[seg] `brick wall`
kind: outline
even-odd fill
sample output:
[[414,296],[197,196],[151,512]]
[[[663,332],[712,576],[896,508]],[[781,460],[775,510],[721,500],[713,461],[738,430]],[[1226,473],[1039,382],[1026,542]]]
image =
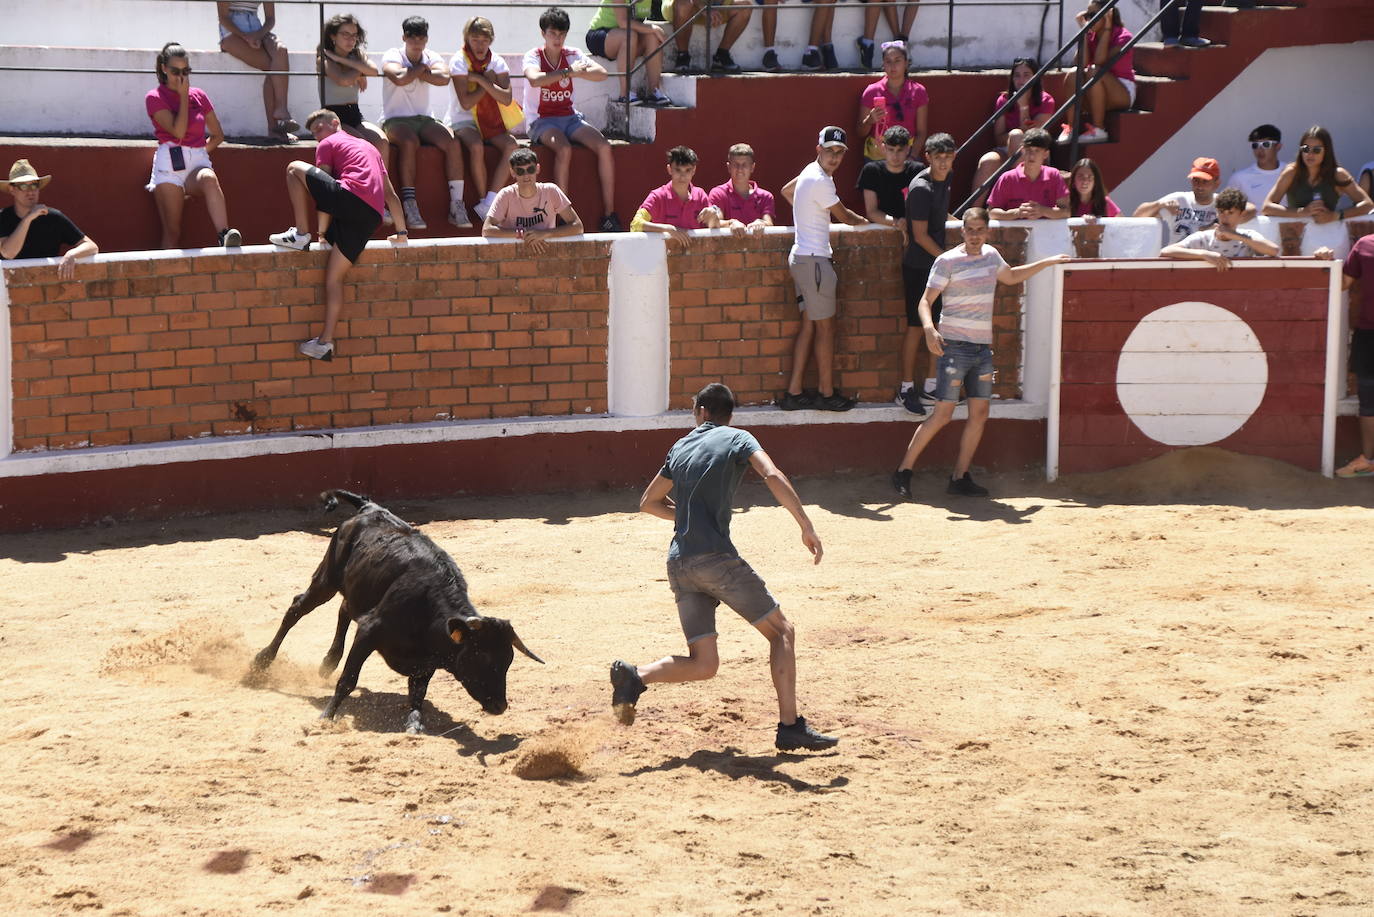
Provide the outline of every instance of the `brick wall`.
[[[784,389],[791,366],[791,349],[800,322],[786,257],[793,240],[789,234],[742,240],[727,238],[694,239],[688,252],[669,255],[671,354],[670,407],[689,410],[695,392],[711,381],[726,380],[742,404],[768,404]],[[897,232],[832,233],[839,296],[835,361],[837,386],[867,402],[888,402],[901,381],[900,352],[906,324],[900,265],[901,241]],[[999,375],[993,392],[1000,398],[1021,397],[1021,287],[999,287],[994,320],[995,364]],[[1012,266],[1024,263],[1027,233],[1022,227],[993,229],[990,239]],[[960,233],[950,228],[950,245],[962,242]],[[814,363],[805,384],[815,385]]]
[[[5,268],[11,304],[14,452],[126,445],[203,437],[498,417],[607,412],[607,281],[610,241],[559,241],[539,260],[526,260],[516,246],[467,242],[370,250],[347,278],[335,360],[326,364],[298,356],[297,343],[314,335],[322,319],[323,253],[261,252],[104,261],[78,266],[74,282],[60,282],[53,267]],[[746,404],[768,403],[784,384],[799,315],[786,262],[790,233],[747,238],[694,237],[690,251],[668,257],[671,352],[670,408],[689,409],[692,395],[709,381],[726,380]],[[899,349],[905,326],[897,233],[841,232],[833,236],[841,296],[835,354],[839,385],[870,402],[887,402],[900,379]],[[1000,289],[995,323],[999,397],[1020,396],[1021,288]],[[994,229],[993,241],[1013,265],[1024,259],[1026,229]]]
[[59,282],[54,267],[5,269],[11,305],[14,449],[20,451],[157,442],[198,437],[432,421],[437,419],[569,414],[606,411],[606,282],[609,248],[606,242],[580,241],[557,245],[538,263],[521,258],[514,246],[474,244],[371,250],[348,277],[336,359],[326,364],[298,356],[295,346],[316,332],[322,319],[323,253],[256,253],[99,262],[78,266],[76,282]]

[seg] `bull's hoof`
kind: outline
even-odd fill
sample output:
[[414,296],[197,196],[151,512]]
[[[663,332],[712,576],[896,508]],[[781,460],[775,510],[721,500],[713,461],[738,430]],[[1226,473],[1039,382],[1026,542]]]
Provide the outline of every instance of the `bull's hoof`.
[[255,672],[263,672],[271,665],[275,658],[275,654],[266,649],[264,649],[254,656],[251,667]]
[[338,660],[327,658],[319,665],[318,673],[321,678],[326,678],[331,675],[337,666]]

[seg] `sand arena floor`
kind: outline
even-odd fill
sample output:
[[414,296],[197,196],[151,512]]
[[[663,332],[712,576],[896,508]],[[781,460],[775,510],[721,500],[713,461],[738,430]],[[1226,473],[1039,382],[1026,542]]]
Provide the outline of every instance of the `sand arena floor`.
[[[649,689],[633,728],[615,725],[608,711],[607,663],[619,656],[642,662],[682,647],[662,567],[670,526],[632,511],[637,493],[470,499],[392,505],[457,557],[480,609],[509,618],[546,667],[516,656],[506,716],[486,717],[449,676],[435,675],[426,710],[428,736],[404,735],[405,682],[374,655],[337,724],[315,718],[333,685],[314,674],[332,630],[334,604],[318,609],[292,631],[266,685],[248,688],[240,678],[316,565],[337,520],[313,507],[0,538],[0,658],[5,710],[0,743],[0,912],[136,914],[566,913],[583,914],[1374,914],[1374,570],[1366,556],[1374,481],[1332,482],[1276,464],[1194,449],[1129,472],[1048,484],[1033,477],[989,477],[996,501],[946,499],[937,475],[917,476],[917,502],[891,504],[885,480],[868,476],[799,480],[827,553],[813,568],[791,521],[756,481],[742,488],[735,538],[798,625],[803,712],[843,740],[832,754],[776,754],[765,642],[734,617],[722,618],[722,670],[714,682]],[[524,780],[517,772],[550,758],[572,761],[579,776]]]

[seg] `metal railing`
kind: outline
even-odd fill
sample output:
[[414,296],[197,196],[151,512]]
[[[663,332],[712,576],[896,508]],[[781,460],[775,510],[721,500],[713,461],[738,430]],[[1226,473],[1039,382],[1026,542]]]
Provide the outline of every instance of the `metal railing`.
[[[1105,0],[1098,12],[1087,20],[1072,39],[1061,46],[1053,58],[1040,68],[1039,72],[995,111],[994,115],[958,147],[958,153],[963,153],[968,146],[1017,102],[1020,97],[1071,50],[1076,47],[1075,92],[1049,118],[1048,123],[1055,124],[1069,109],[1075,112],[1074,121],[1071,125],[1070,164],[1078,162],[1079,124],[1083,97],[1089,89],[1103,78],[1119,60],[1132,50],[1146,32],[1153,28],[1170,9],[1179,6],[1185,0],[1176,0],[1162,7],[1124,44],[1101,65],[1095,65],[1095,73],[1084,81],[1084,67],[1087,57],[1087,34],[1101,19],[1118,6],[1119,0]],[[1020,161],[1021,151],[1009,155],[995,172],[978,187],[952,213],[956,216],[960,215],[976,200],[990,189],[997,180]]]

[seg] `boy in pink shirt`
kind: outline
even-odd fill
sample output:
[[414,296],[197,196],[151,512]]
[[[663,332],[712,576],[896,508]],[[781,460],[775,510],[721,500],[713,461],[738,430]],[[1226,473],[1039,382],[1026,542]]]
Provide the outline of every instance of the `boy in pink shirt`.
[[1022,143],[1022,162],[999,177],[988,198],[988,207],[993,220],[1066,219],[1070,216],[1069,190],[1057,168],[1046,165],[1050,152],[1051,138],[1047,131],[1037,128],[1025,133]]
[[729,180],[711,189],[707,196],[709,204],[717,209],[721,215],[720,227],[730,229],[734,235],[742,235],[747,232],[762,232],[766,227],[774,225],[775,205],[774,196],[751,179],[755,166],[755,152],[749,144],[737,143],[728,148],[727,169],[730,176]]
[[[583,233],[581,221],[565,193],[554,183],[537,182],[539,162],[533,150],[522,148],[513,152],[508,160],[515,183],[498,191],[484,222],[482,232],[483,238],[513,238],[525,243],[533,254],[542,254],[547,250],[546,239]],[[560,216],[564,222],[558,226]]]
[[671,180],[650,192],[633,218],[630,232],[655,232],[667,234],[685,250],[690,242],[685,230],[704,228],[719,228],[721,212],[709,203],[706,192],[692,184],[698,161],[697,154],[688,147],[679,145],[668,151],[666,168]]
[[[311,113],[305,125],[318,142],[315,165],[297,159],[287,166],[287,185],[294,212],[295,226],[268,238],[276,246],[301,251],[310,249],[309,204],[312,198],[318,211],[320,247],[330,251],[325,277],[326,311],[322,334],[301,344],[298,351],[313,359],[332,361],[334,350],[332,336],[343,302],[343,277],[360,256],[372,234],[381,223],[385,200],[386,170],[379,152],[370,142],[343,132],[337,115],[327,108]],[[388,239],[395,245],[408,239],[400,201],[393,196],[389,206],[397,229]]]

